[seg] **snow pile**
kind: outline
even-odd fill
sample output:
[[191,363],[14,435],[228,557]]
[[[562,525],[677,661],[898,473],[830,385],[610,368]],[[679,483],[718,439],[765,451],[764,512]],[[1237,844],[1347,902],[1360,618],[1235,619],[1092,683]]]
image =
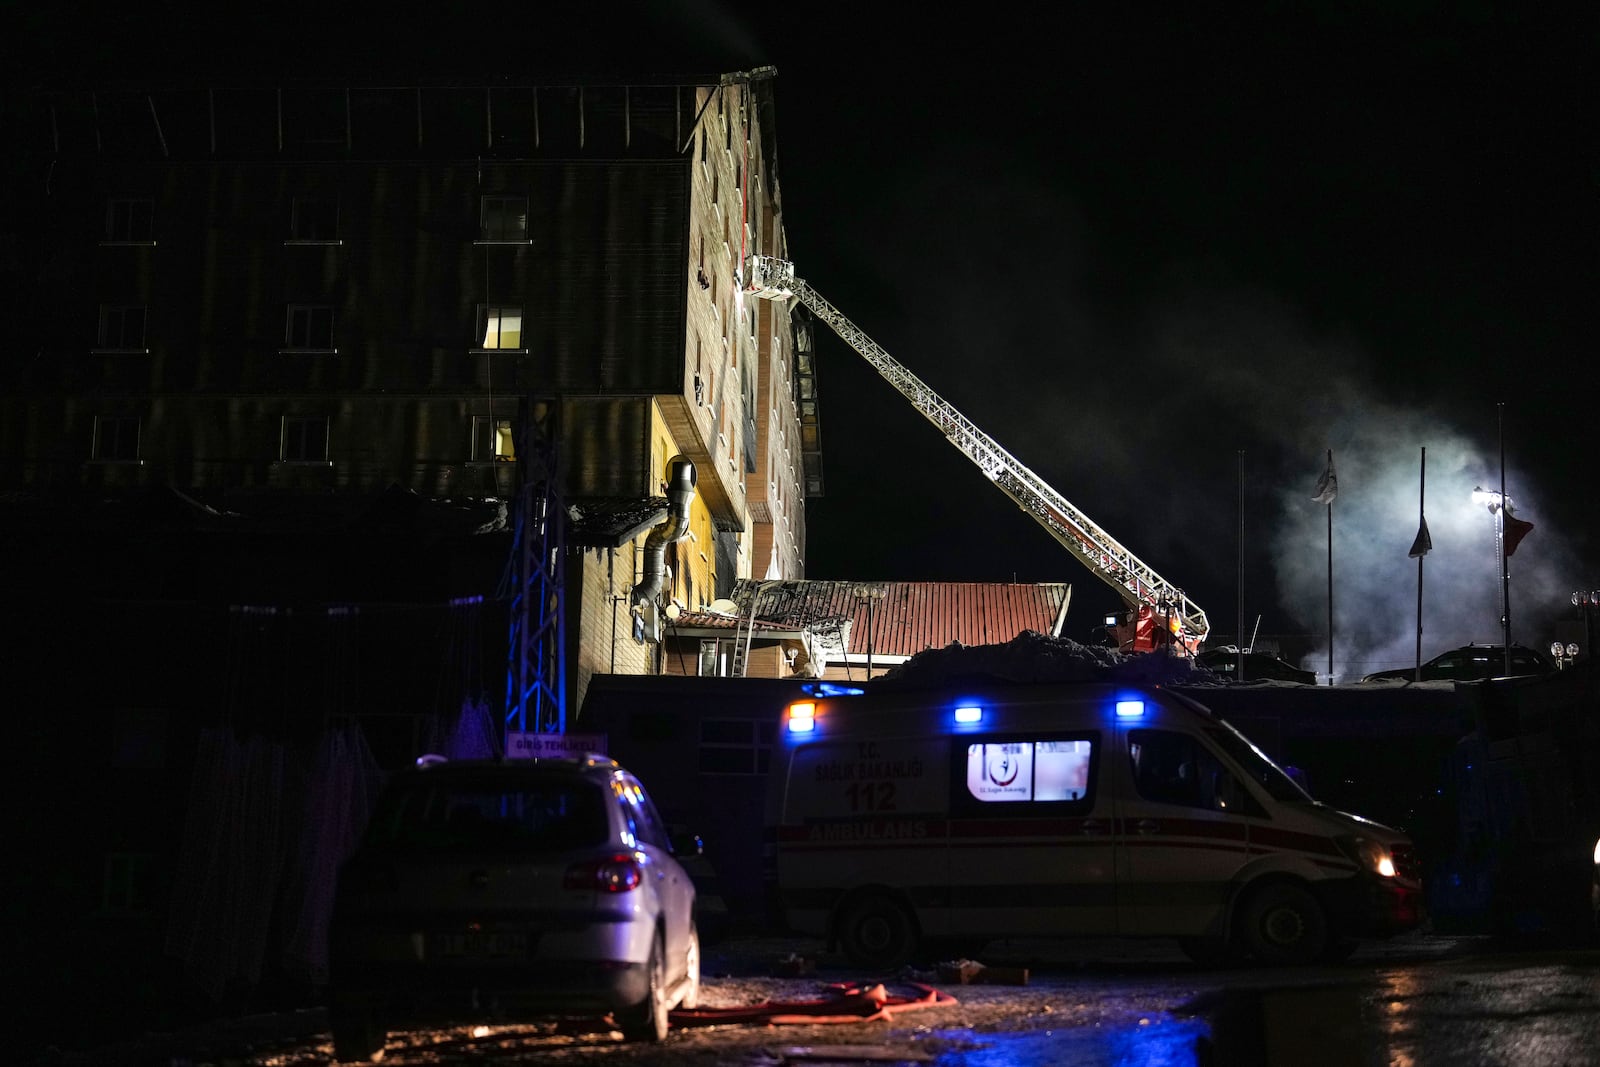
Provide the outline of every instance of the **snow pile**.
[[1218,677],[1189,658],[1161,653],[1126,655],[1109,648],[1085,645],[1065,638],[1053,638],[1034,631],[1025,631],[1009,642],[971,647],[955,641],[943,648],[924,650],[885,674],[878,683],[931,686],[984,679],[1020,683],[1107,681],[1146,684],[1218,685]]

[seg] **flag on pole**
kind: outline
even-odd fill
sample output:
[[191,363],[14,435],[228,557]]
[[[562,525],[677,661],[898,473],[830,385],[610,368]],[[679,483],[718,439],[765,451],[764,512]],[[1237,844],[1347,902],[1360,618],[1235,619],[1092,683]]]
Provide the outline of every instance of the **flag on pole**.
[[1426,555],[1432,549],[1431,537],[1424,516],[1421,520],[1420,526],[1409,552],[1409,558],[1420,558]]
[[1503,535],[1504,555],[1507,559],[1512,556],[1520,541],[1534,528],[1534,524],[1517,518],[1507,509],[1503,517],[1504,523]]
[[1331,449],[1328,453],[1327,467],[1318,480],[1313,500],[1318,503],[1331,505],[1337,495],[1338,490],[1336,474]]

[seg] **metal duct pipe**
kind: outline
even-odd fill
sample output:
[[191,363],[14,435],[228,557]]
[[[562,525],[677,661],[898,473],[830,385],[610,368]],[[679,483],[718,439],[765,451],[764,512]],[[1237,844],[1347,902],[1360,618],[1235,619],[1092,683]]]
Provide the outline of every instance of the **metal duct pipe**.
[[667,545],[681,540],[689,533],[690,511],[697,484],[697,474],[693,462],[681,455],[676,455],[667,463],[669,512],[666,521],[651,530],[646,539],[641,580],[630,593],[630,606],[644,615],[648,640],[659,640],[660,628],[659,600],[665,576],[665,553]]

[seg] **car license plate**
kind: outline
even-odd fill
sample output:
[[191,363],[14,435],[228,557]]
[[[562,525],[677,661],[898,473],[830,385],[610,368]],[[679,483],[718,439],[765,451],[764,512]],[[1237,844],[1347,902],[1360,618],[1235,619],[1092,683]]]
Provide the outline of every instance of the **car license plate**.
[[529,948],[529,936],[523,932],[499,931],[471,931],[436,934],[433,940],[433,949],[436,956],[447,959],[471,959],[526,958]]

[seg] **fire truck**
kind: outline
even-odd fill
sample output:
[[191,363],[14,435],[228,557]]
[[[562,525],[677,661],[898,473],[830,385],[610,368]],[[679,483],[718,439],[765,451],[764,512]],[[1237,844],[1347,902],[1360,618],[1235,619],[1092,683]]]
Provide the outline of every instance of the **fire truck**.
[[1115,590],[1126,605],[1112,627],[1120,649],[1126,652],[1166,651],[1192,655],[1199,650],[1210,629],[1205,612],[1179,588],[1168,582],[889,354],[799,276],[791,262],[759,254],[746,260],[744,291],[754,298],[798,301],[856,351],[1004,493],[1099,578]]

